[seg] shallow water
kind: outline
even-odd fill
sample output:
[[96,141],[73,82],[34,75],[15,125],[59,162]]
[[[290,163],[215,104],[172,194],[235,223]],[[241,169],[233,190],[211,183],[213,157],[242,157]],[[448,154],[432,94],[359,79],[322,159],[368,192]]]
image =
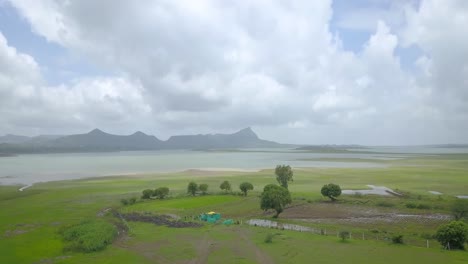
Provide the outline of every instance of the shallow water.
[[200,169],[221,170],[225,169],[236,170],[257,170],[274,167],[279,164],[288,164],[294,167],[323,167],[356,168],[386,167],[386,165],[378,162],[334,161],[319,160],[324,158],[380,160],[385,159],[396,159],[403,158],[401,154],[345,153],[312,153],[283,149],[251,149],[243,151],[186,151],[182,150],[172,151],[134,151],[122,152],[88,153],[40,154],[31,154],[0,158],[0,184],[31,184],[39,182],[73,179],[88,177],[99,176],[133,174],[159,172],[174,172],[192,169]]

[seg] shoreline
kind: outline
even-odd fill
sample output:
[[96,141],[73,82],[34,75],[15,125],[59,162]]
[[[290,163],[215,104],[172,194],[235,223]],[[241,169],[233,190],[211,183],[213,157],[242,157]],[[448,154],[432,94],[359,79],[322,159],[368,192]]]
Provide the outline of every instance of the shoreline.
[[164,171],[150,172],[133,172],[117,173],[97,175],[84,175],[76,177],[59,179],[43,180],[39,180],[36,182],[27,182],[29,183],[21,182],[11,182],[9,183],[0,181],[0,186],[13,186],[18,185],[23,186],[17,190],[19,191],[23,191],[31,187],[36,184],[41,183],[46,183],[66,181],[72,181],[88,179],[97,179],[111,177],[127,177],[129,176],[144,177],[150,174],[160,175],[167,174],[172,174],[183,173],[190,174],[194,175],[203,173],[207,173],[206,177],[209,174],[230,172],[235,173],[255,173],[269,168],[257,169],[253,169],[231,168],[212,168],[208,167],[206,168],[195,168],[179,170]]
[[32,187],[33,185],[34,184],[31,184],[24,186],[18,189],[18,191],[22,192],[23,191],[28,188]]

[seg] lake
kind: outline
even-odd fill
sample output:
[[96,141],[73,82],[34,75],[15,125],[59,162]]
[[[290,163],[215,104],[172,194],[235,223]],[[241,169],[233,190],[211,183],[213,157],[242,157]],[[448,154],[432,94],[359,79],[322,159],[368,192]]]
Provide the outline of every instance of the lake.
[[[213,170],[257,170],[274,167],[279,164],[287,164],[293,167],[335,167],[352,168],[382,167],[386,165],[376,162],[350,162],[324,161],[319,159],[330,158],[344,159],[349,158],[374,159],[399,159],[413,154],[401,154],[402,153],[415,153],[399,151],[400,154],[383,153],[315,153],[301,152],[288,149],[251,149],[247,150],[221,151],[141,151],[95,153],[32,154],[0,158],[0,184],[31,184],[39,182],[62,180],[98,176],[133,174],[157,172],[176,172],[190,169]],[[457,153],[461,149],[455,149]],[[432,150],[426,153],[434,153]]]

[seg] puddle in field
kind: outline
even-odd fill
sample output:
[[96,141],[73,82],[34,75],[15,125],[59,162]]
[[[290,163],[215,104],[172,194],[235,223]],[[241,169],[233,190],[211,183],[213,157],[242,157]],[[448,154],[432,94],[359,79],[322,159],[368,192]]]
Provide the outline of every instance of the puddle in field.
[[313,231],[313,229],[308,227],[293,224],[279,223],[274,221],[261,219],[251,219],[247,221],[247,224],[254,226],[266,227],[270,228],[274,228],[287,230],[291,230],[304,232],[308,232]]
[[388,196],[393,195],[400,196],[400,194],[396,192],[391,189],[384,186],[366,185],[368,187],[372,189],[354,190],[342,190],[342,194],[354,195],[355,194],[370,195],[368,194],[377,195]]

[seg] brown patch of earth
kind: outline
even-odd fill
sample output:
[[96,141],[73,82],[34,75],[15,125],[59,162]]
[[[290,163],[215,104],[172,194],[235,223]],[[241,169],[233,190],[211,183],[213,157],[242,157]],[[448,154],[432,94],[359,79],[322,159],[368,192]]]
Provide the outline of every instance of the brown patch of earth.
[[173,220],[172,216],[164,215],[147,215],[136,213],[129,213],[127,214],[121,214],[120,216],[124,219],[128,221],[144,222],[148,223],[152,223],[158,225],[162,225],[175,228],[198,227],[202,227],[203,225],[199,223],[192,222],[188,222],[177,220]]
[[355,205],[345,205],[337,203],[316,203],[314,204],[304,204],[297,206],[288,208],[279,216],[282,218],[295,219],[308,222],[327,223],[344,223],[367,224],[377,222],[397,223],[414,222],[421,224],[431,225],[451,220],[451,216],[442,214],[403,214],[394,210],[388,210],[376,208],[372,208]]

